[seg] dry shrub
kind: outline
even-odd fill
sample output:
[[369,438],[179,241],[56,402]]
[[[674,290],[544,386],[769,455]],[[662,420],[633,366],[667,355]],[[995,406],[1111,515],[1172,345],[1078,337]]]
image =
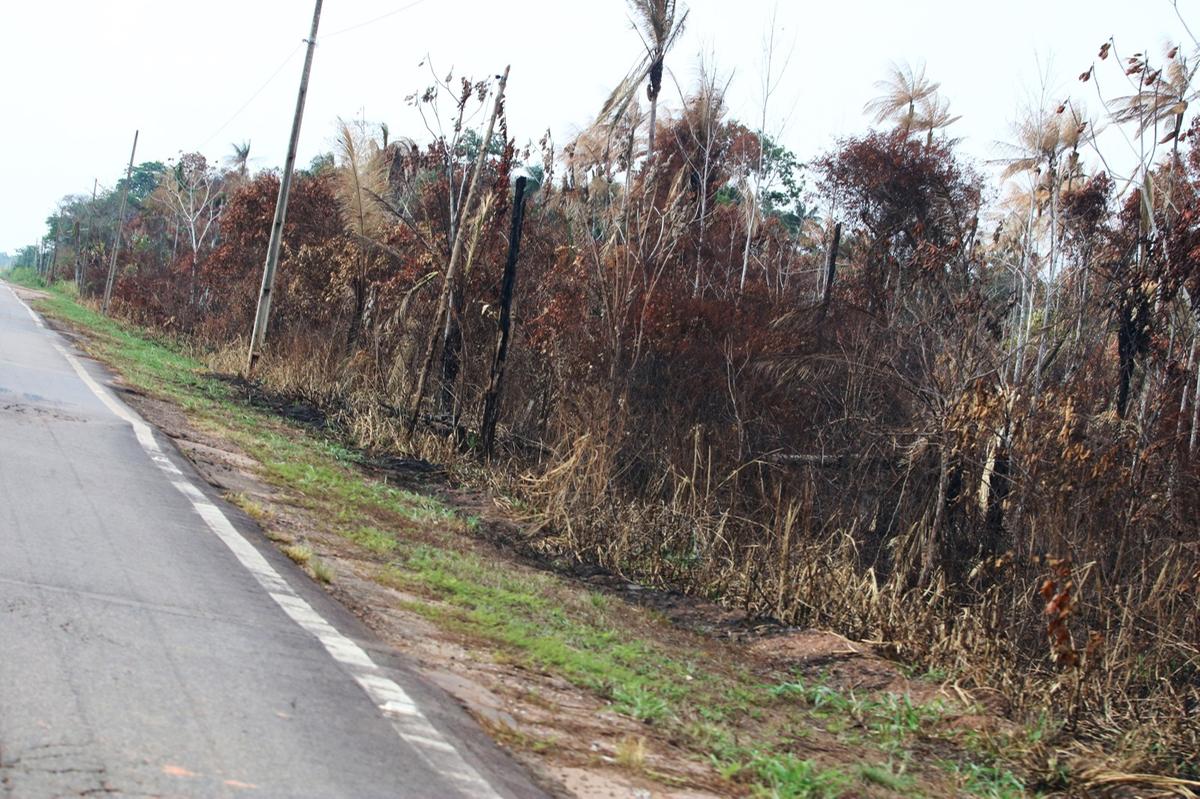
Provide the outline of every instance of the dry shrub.
[[[1200,239],[1200,156],[1173,201],[1193,213],[1161,220],[1166,240],[1146,249],[1136,200],[1118,207],[1102,177],[1061,192],[1062,208],[1030,205],[987,237],[981,234],[983,179],[940,138],[878,132],[844,142],[815,164],[823,193],[845,222],[841,239],[804,218],[798,198],[785,210],[744,192],[765,143],[706,101],[664,125],[653,157],[639,161],[637,128],[627,120],[587,133],[559,187],[549,179],[527,212],[494,480],[529,507],[528,543],[547,554],[599,565],[650,585],[680,589],[791,624],[827,627],[880,645],[903,659],[952,671],[963,684],[999,688],[1016,718],[1052,717],[1059,733],[1030,748],[1030,772],[1050,786],[1057,762],[1098,787],[1149,771],[1195,776],[1200,688],[1200,458],[1195,450],[1196,319],[1182,287],[1197,285],[1191,253]],[[394,225],[354,237],[339,216],[334,176],[317,172],[299,182],[268,348],[256,378],[268,394],[308,404],[356,445],[462,464],[470,459],[496,339],[495,291],[507,246],[508,174],[518,154],[511,143],[486,161],[484,212],[455,218],[456,185],[472,155],[461,141],[440,140],[423,149],[409,142],[367,147],[388,165],[386,197]],[[205,306],[190,310],[184,330],[222,372],[241,366],[236,337],[245,335],[274,181],[262,175],[233,194],[218,245],[197,278]],[[125,276],[121,307],[137,318],[174,331],[181,276],[148,268]],[[472,257],[450,296],[449,322],[431,331],[453,224],[469,225]],[[441,352],[437,395],[420,407],[420,433],[406,435],[413,379],[432,333]],[[1063,270],[1056,282],[1043,281],[1036,243],[1051,235]]]

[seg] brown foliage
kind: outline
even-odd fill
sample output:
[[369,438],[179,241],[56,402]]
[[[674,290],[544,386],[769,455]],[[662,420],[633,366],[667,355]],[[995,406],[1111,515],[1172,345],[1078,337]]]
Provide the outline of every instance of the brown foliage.
[[[844,141],[814,164],[825,199],[845,226],[833,286],[824,286],[826,232],[787,224],[767,210],[749,227],[738,183],[759,163],[756,136],[695,106],[662,126],[655,158],[629,164],[632,139],[577,161],[561,188],[547,183],[528,207],[514,306],[514,332],[502,418],[503,460],[497,480],[536,509],[528,546],[598,564],[647,582],[714,597],[791,623],[834,626],[847,634],[885,642],[905,657],[958,669],[964,681],[1000,686],[1019,711],[1055,705],[1064,672],[1073,680],[1069,715],[1088,736],[1117,746],[1122,731],[1157,723],[1157,749],[1139,767],[1178,770],[1197,733],[1184,708],[1200,703],[1200,557],[1194,519],[1200,507],[1200,473],[1193,445],[1196,360],[1183,297],[1196,297],[1200,248],[1200,156],[1192,149],[1178,166],[1172,201],[1153,204],[1153,235],[1136,192],[1114,211],[1113,182],[1105,175],[1052,187],[1011,226],[1027,225],[1027,236],[978,237],[984,181],[942,138],[876,132]],[[465,220],[455,209],[468,152],[441,139],[428,146],[388,145],[388,224],[369,241],[346,234],[331,174],[302,175],[292,192],[265,376],[324,403],[364,446],[470,450],[495,339],[495,300],[505,252],[509,172],[523,158],[511,144],[486,159],[484,211]],[[248,331],[278,182],[266,173],[234,190],[222,217],[220,239],[198,275],[204,310],[191,333],[210,346],[229,346]],[[452,309],[458,367],[442,377],[454,413],[429,419],[425,438],[406,441],[396,421],[434,315],[436,275],[461,224],[473,242]],[[151,268],[148,256],[121,284],[121,297],[138,318],[170,327],[182,289],[179,268]],[[1037,240],[1051,216],[1058,274],[1050,281]],[[748,229],[751,280],[739,286]],[[346,335],[361,316],[362,335]]]

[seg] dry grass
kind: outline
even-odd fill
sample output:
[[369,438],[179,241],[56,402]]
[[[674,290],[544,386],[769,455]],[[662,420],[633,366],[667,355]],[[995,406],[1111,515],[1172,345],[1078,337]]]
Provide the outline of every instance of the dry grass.
[[298,565],[303,567],[307,567],[313,559],[313,551],[305,545],[293,544],[281,547],[281,551],[290,559]]
[[[1040,588],[1053,574],[1046,558],[1008,553],[979,564],[966,582],[953,582],[942,572],[923,585],[911,579],[920,547],[903,548],[924,535],[918,524],[894,542],[893,556],[869,555],[871,533],[857,517],[818,517],[815,507],[823,487],[813,482],[784,489],[789,476],[777,465],[756,462],[722,473],[719,460],[695,440],[690,454],[671,459],[689,466],[664,470],[633,494],[619,487],[623,452],[609,442],[621,435],[622,419],[595,414],[588,428],[563,434],[557,453],[518,473],[513,467],[482,473],[447,436],[426,432],[407,440],[400,415],[380,397],[392,396],[351,365],[332,366],[335,356],[307,345],[298,356],[265,359],[261,379],[275,391],[303,396],[326,408],[340,432],[358,445],[407,453],[449,465],[457,476],[487,480],[496,494],[513,498],[510,509],[526,523],[527,544],[554,558],[564,555],[604,566],[649,585],[680,589],[788,623],[824,628],[884,646],[903,661],[956,675],[963,686],[996,689],[1011,718],[1047,727],[1046,738],[1026,749],[1020,741],[1004,741],[1007,748],[1021,750],[1030,775],[1046,784],[1102,785],[1116,774],[1165,773],[1185,767],[1188,753],[1200,750],[1195,714],[1200,706],[1200,690],[1177,675],[1200,672],[1200,658],[1195,645],[1200,599],[1186,588],[1195,581],[1193,552],[1175,543],[1111,583],[1094,564],[1103,551],[1095,548],[1089,565],[1068,567],[1074,593],[1061,644],[1050,641]],[[744,493],[748,475],[766,487],[754,501]],[[1066,521],[1046,514],[1041,524],[1066,526]],[[1120,764],[1102,772],[1091,766],[1100,761]]]
[[[1036,747],[1006,739],[1008,749],[1021,752],[1035,783],[1102,788],[1122,782],[1185,795],[1195,784],[1177,779],[1139,781],[1138,772],[1168,773],[1197,766],[1193,756],[1200,748],[1200,686],[1183,676],[1200,673],[1200,654],[1196,647],[1200,600],[1188,587],[1194,582],[1195,557],[1182,543],[1166,547],[1116,584],[1105,581],[1095,565],[1081,568],[1035,556],[1021,562],[1010,554],[982,564],[971,585],[951,584],[942,574],[929,584],[913,584],[902,567],[882,573],[863,557],[863,531],[854,526],[816,529],[810,491],[744,515],[714,499],[738,479],[734,473],[715,480],[698,454],[691,474],[669,474],[645,493],[669,497],[655,502],[614,496],[611,477],[617,466],[615,451],[581,433],[555,463],[503,486],[535,511],[535,543],[549,554],[568,554],[609,567],[648,584],[680,588],[789,623],[831,629],[888,647],[899,659],[955,675],[963,686],[997,689],[1011,718],[1046,727]],[[1058,640],[1039,592],[1051,578],[1072,589]],[[1098,769],[1097,763],[1121,764]]]
[[645,737],[640,736],[627,736],[620,741],[617,746],[615,758],[621,765],[634,770],[639,770],[645,767],[647,750]]

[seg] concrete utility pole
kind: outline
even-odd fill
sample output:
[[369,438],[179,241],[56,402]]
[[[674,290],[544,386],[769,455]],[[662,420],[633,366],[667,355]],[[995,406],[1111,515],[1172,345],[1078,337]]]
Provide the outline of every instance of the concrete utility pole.
[[[98,185],[98,178],[94,178],[94,183],[92,195],[87,214],[87,240],[88,258],[90,258],[93,244],[95,221],[95,203]],[[86,264],[77,234],[76,271],[76,281],[80,296],[85,296],[86,272]]]
[[110,264],[107,276],[102,305],[102,314],[107,316],[116,272],[120,240],[123,225],[127,199],[131,181],[132,169],[136,152],[139,131],[135,131],[132,149],[128,167],[126,181],[122,192],[112,250]]
[[77,217],[73,223],[73,244],[74,256],[73,281],[78,289],[81,283],[80,237],[80,221]]
[[61,207],[59,213],[56,217],[54,225],[54,240],[50,263],[48,271],[49,282],[53,283],[57,262],[57,255],[59,247],[60,231],[62,220]]
[[265,339],[270,310],[272,292],[278,261],[299,136],[322,6],[322,0],[316,0],[306,55],[297,100],[293,123],[273,221],[252,335],[250,342],[246,370],[247,378],[251,374]]

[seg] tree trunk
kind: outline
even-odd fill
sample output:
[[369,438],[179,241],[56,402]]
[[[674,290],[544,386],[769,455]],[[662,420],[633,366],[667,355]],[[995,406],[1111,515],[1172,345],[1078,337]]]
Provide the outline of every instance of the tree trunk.
[[1200,363],[1198,363],[1196,373],[1195,386],[1193,394],[1193,412],[1191,428],[1189,437],[1188,450],[1189,456],[1194,453],[1197,441],[1197,431],[1200,426]]
[[823,279],[821,302],[821,310],[822,316],[826,311],[831,297],[831,293],[836,271],[836,266],[842,230],[842,224],[836,222],[827,256]]
[[461,285],[455,285],[451,291],[448,310],[442,335],[440,398],[440,409],[443,414],[451,419],[452,427],[457,428],[457,391],[456,386],[461,367],[461,353],[463,345],[461,318],[465,305],[465,298]]
[[481,429],[483,456],[490,458],[493,451],[496,425],[498,420],[500,398],[510,336],[512,303],[524,216],[524,198],[527,181],[526,177],[519,177],[515,184],[508,254],[500,291],[499,333],[488,386],[485,397]]
[[664,55],[659,53],[649,72],[649,83],[647,93],[650,104],[647,158],[653,156],[655,149],[655,142],[657,107],[657,99],[661,89],[661,83],[664,66]]
[[982,555],[987,556],[994,556],[1002,550],[1004,534],[1004,505],[1010,489],[1010,471],[1009,436],[1006,429],[995,440],[985,485],[986,495],[984,505],[984,540],[982,544]]

